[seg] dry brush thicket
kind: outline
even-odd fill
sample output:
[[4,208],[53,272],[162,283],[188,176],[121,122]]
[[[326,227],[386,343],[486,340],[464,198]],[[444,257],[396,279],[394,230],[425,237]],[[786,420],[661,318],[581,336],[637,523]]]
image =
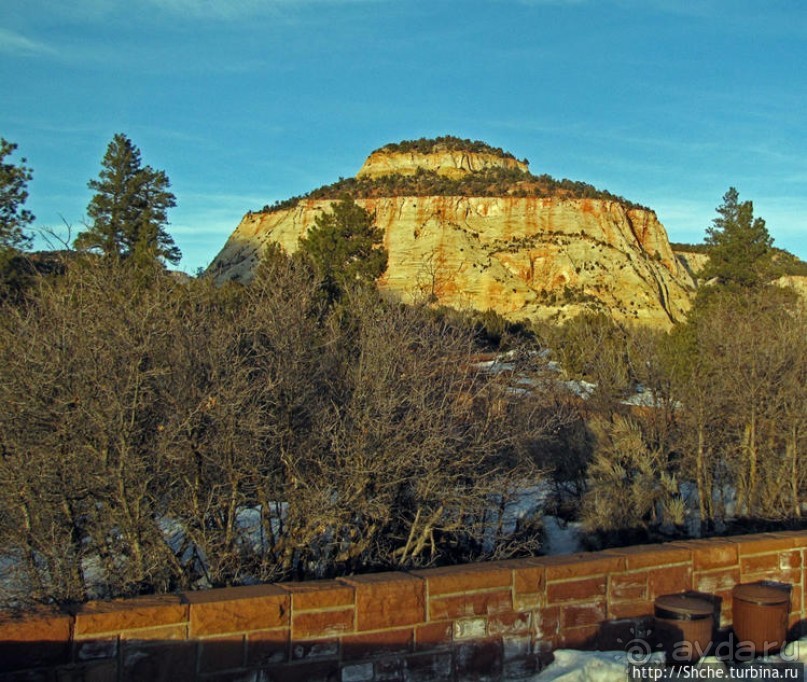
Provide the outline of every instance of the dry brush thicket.
[[421,566],[534,551],[541,537],[535,526],[507,524],[501,513],[516,490],[541,479],[534,451],[561,417],[554,400],[512,392],[504,376],[482,373],[472,366],[472,338],[431,318],[422,309],[385,304],[373,291],[354,291],[335,304],[329,304],[309,272],[297,262],[271,258],[252,285],[216,288],[204,280],[181,282],[161,272],[90,259],[74,261],[64,276],[40,279],[23,305],[5,307],[0,325],[0,558],[5,576],[0,599],[6,606],[47,601],[63,603],[146,592],[333,575],[384,568]]
[[[669,534],[718,533],[730,527],[762,527],[773,522],[800,523],[807,486],[807,315],[803,302],[773,285],[754,290],[716,292],[708,302],[694,311],[689,321],[666,334],[621,327],[601,316],[582,317],[550,333],[550,344],[560,349],[562,362],[597,384],[587,402],[590,448],[578,463],[585,481],[578,503],[584,525],[594,546],[648,541],[661,531]],[[630,408],[622,401],[638,384],[644,388],[642,405]]]

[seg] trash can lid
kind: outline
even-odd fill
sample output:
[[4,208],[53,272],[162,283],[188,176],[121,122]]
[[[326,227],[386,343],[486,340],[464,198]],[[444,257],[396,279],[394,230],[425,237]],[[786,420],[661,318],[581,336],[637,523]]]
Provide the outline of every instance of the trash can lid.
[[748,602],[760,605],[771,605],[789,602],[790,598],[790,590],[788,586],[782,585],[770,585],[762,583],[738,584],[733,589],[733,598],[741,601]]
[[673,620],[699,620],[713,615],[714,607],[712,603],[705,599],[684,594],[660,595],[654,602],[656,616]]

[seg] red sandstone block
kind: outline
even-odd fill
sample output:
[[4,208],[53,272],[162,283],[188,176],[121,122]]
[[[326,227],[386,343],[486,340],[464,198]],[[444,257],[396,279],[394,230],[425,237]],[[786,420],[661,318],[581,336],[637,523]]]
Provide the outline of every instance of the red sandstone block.
[[289,625],[290,599],[289,593],[273,585],[257,585],[253,586],[219,589],[185,593],[184,597],[190,607],[190,636],[194,638],[201,636],[262,630]]
[[743,583],[747,583],[763,581],[770,581],[790,585],[801,584],[802,580],[802,570],[798,569],[788,570],[790,569],[772,570],[741,574]]
[[607,617],[611,619],[636,618],[646,616],[650,616],[654,614],[654,601],[650,600],[636,600],[631,601],[612,603],[608,603]]
[[560,628],[560,607],[556,606],[541,608],[533,612],[533,626],[536,638],[540,640],[552,640],[557,634]]
[[700,571],[726,567],[737,566],[739,559],[738,544],[729,540],[718,538],[709,538],[711,539],[693,540],[684,542],[672,543],[676,546],[686,547],[690,549],[692,553],[693,567],[696,571]]
[[488,631],[491,636],[498,635],[510,636],[529,633],[531,624],[531,614],[528,612],[513,612],[490,617],[488,620]]
[[49,609],[42,609],[23,619],[17,619],[5,614],[0,614],[0,672],[43,665],[55,665],[69,662],[70,654],[70,631],[72,619],[68,616]]
[[171,641],[179,641],[187,639],[188,627],[185,623],[177,625],[161,626],[160,627],[123,631],[120,636],[123,639],[154,640]]
[[291,645],[291,657],[292,661],[308,661],[310,660],[338,658],[340,649],[339,638],[333,638],[310,640],[296,642],[292,640]]
[[648,586],[647,581],[648,576],[647,572],[634,573],[614,574],[608,577],[608,588],[609,598],[616,601],[625,600],[647,599]]
[[777,538],[788,539],[793,540],[793,546],[802,548],[807,547],[807,531],[801,530],[795,530],[791,531],[776,531],[769,534]]
[[794,548],[807,548],[807,531],[801,530],[796,531],[778,531],[770,534],[778,538],[787,539],[792,540]]
[[248,666],[263,666],[269,664],[288,662],[290,655],[290,631],[285,629],[249,633],[246,638],[246,660]]
[[595,553],[582,553],[551,557],[542,557],[531,560],[531,564],[544,566],[546,573],[546,581],[548,582],[607,574],[625,569],[625,556],[609,554],[605,551]]
[[502,637],[502,647],[503,659],[505,663],[522,660],[523,661],[532,657],[532,636],[528,633],[526,634],[506,635]]
[[774,572],[780,570],[795,569],[801,567],[801,551],[782,551],[777,553],[763,554],[748,556],[742,556],[740,560],[741,573]]
[[560,619],[561,633],[567,629],[593,625],[597,625],[606,620],[606,601],[603,599],[596,602],[588,604],[575,604],[562,606]]
[[791,594],[790,605],[790,613],[800,614],[802,610],[803,589],[801,584],[792,585],[790,596]]
[[485,679],[490,676],[497,679],[501,671],[503,653],[500,638],[493,639],[468,641],[458,645],[455,651],[455,673],[459,679]]
[[349,609],[299,613],[293,612],[292,617],[291,636],[292,640],[338,636],[343,633],[352,632],[354,628],[354,608]]
[[507,658],[507,645],[505,642],[505,657],[503,665],[503,679],[508,680],[512,680],[533,679],[538,673],[541,668],[541,664],[537,655],[530,654],[509,660]]
[[514,597],[516,609],[524,610],[541,606],[545,604],[546,578],[545,568],[542,564],[535,565],[526,560],[521,566],[514,571]]
[[[373,663],[373,675],[372,680],[375,682],[403,682],[404,678],[404,672],[405,658],[390,658],[378,660]],[[343,673],[343,679],[345,679],[344,672]]]
[[300,583],[282,583],[276,586],[292,594],[292,608],[295,613],[302,611],[326,609],[353,605],[355,598],[353,587],[336,581],[323,580]]
[[801,610],[801,606],[803,602],[804,592],[803,584],[799,582],[792,584],[791,597],[791,601],[792,607]]
[[162,643],[131,640],[122,643],[122,674],[121,679],[133,682],[161,681],[176,682],[195,679],[197,656],[197,642],[176,642]]
[[520,565],[514,561],[490,562],[458,566],[451,566],[431,569],[412,571],[412,575],[419,577],[426,581],[428,585],[428,593],[430,598],[439,595],[462,593],[499,588],[508,588],[512,585],[513,577],[513,568]]
[[75,616],[75,637],[79,637],[101,633],[110,633],[157,626],[184,623],[188,621],[188,608],[177,595],[156,595],[123,600],[91,602],[80,607]]
[[648,572],[648,579],[649,595],[652,600],[662,595],[687,591],[692,589],[693,572],[691,565],[680,565],[678,566],[666,567],[656,570]]
[[244,664],[245,656],[245,639],[243,635],[224,637],[201,640],[199,646],[199,673],[215,672],[224,670],[241,668]]
[[266,678],[261,676],[261,673],[257,671],[231,670],[227,671],[217,672],[201,675],[196,679],[200,682],[261,682]]
[[515,610],[520,611],[532,610],[544,607],[546,604],[546,594],[535,593],[530,595],[525,595],[515,596],[513,604]]
[[359,660],[382,655],[411,653],[414,649],[414,628],[403,628],[379,632],[344,636],[342,642],[343,660]]
[[766,533],[752,535],[736,536],[725,538],[729,541],[737,543],[739,547],[739,552],[741,557],[750,555],[775,552],[792,549],[796,546],[796,541],[794,537],[786,534]]
[[107,637],[79,640],[74,642],[73,651],[74,662],[83,662],[93,660],[109,658],[116,658],[118,653],[119,637],[117,635]]
[[426,623],[425,588],[425,581],[413,575],[393,572],[358,576],[339,580],[355,588],[356,600],[356,630],[363,631]]
[[599,630],[599,625],[591,625],[583,627],[564,629],[559,633],[558,642],[558,646],[562,648],[568,648],[589,650],[596,649]]
[[465,640],[481,639],[487,636],[487,619],[483,617],[472,617],[456,620],[453,624],[453,638],[454,642]]
[[513,610],[512,593],[510,589],[503,591],[473,593],[465,595],[457,595],[429,600],[429,620],[441,620],[477,616],[481,616],[506,612]]
[[625,650],[636,644],[636,639],[647,639],[648,634],[655,630],[655,623],[653,617],[640,617],[627,619],[611,620],[600,624],[597,642],[600,651],[610,651]]
[[591,600],[606,596],[607,589],[607,577],[604,575],[598,577],[547,584],[547,603],[551,605],[566,602]]
[[428,651],[449,646],[452,640],[452,633],[453,629],[451,621],[445,621],[416,626],[415,631],[415,649],[418,651]]
[[69,641],[71,620],[70,616],[48,608],[41,608],[24,617],[16,617],[11,614],[0,613],[0,641],[9,642],[41,641],[45,640],[54,641]]
[[[332,682],[340,679],[339,661],[319,661],[317,662],[305,662],[297,664],[290,664],[268,668],[269,678],[272,682]],[[248,675],[244,679],[250,679]]]
[[774,554],[757,554],[753,556],[745,556],[740,558],[740,568],[743,574],[750,573],[771,572],[779,570],[779,553]]
[[692,552],[687,546],[672,544],[642,545],[608,550],[602,554],[624,557],[626,570],[637,570],[647,568],[656,568],[674,564],[692,562]]
[[693,588],[697,591],[707,594],[730,593],[734,586],[740,583],[740,569],[736,567],[700,572],[696,571],[693,575]]
[[404,679],[408,682],[433,682],[436,680],[448,680],[453,679],[452,674],[452,657],[450,653],[429,653],[406,657],[404,663],[405,675]]
[[[87,665],[74,671],[75,677],[67,678],[80,682],[117,682],[118,678],[118,665],[117,661],[98,661]],[[24,679],[28,682],[35,679],[49,680],[51,678],[46,678],[43,673],[43,678],[33,677],[20,678],[20,680]],[[63,682],[61,675],[63,671],[58,671],[57,678],[59,682]]]

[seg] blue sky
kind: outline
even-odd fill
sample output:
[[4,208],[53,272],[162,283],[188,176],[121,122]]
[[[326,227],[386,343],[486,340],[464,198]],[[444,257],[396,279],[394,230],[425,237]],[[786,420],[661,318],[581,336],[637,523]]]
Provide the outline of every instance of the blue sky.
[[180,267],[190,272],[210,262],[245,212],[356,173],[369,152],[388,142],[447,134],[482,140],[530,160],[532,172],[585,181],[654,208],[674,241],[701,241],[727,188],[734,185],[766,221],[776,244],[807,258],[807,3],[797,0],[243,0],[0,0],[0,135],[16,143],[34,171],[28,206],[37,216],[36,225],[64,230],[62,218],[79,230],[90,195],[86,182],[97,176],[105,148],[116,131],[126,133],[141,150],[144,163],[167,172],[178,201],[168,228],[185,255]]

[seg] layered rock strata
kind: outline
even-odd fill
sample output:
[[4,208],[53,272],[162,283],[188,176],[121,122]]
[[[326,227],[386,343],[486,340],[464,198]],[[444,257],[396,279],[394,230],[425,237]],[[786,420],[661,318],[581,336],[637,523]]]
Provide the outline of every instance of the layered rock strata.
[[414,175],[419,169],[432,170],[447,177],[458,178],[472,172],[492,168],[499,168],[507,170],[516,170],[527,173],[528,169],[527,163],[513,158],[485,152],[437,151],[426,153],[413,151],[403,152],[392,152],[382,149],[370,154],[356,177],[378,177],[391,174]]
[[[606,309],[618,320],[633,320],[664,328],[681,319],[689,307],[695,282],[672,252],[664,229],[653,212],[628,208],[614,201],[518,197],[396,197],[356,200],[375,215],[377,225],[383,229],[390,262],[379,287],[405,302],[428,300],[458,308],[493,309],[510,319],[565,319],[588,309]],[[289,252],[297,250],[299,238],[307,233],[320,213],[330,210],[330,200],[301,200],[294,209],[247,214],[209,269],[220,280],[249,280],[266,243],[276,242]]]
[[[665,329],[683,318],[691,303],[695,283],[689,262],[679,260],[671,249],[665,229],[651,210],[633,207],[615,198],[508,196],[398,196],[359,198],[355,201],[375,215],[375,224],[384,230],[389,265],[379,284],[383,291],[405,302],[427,301],[461,309],[494,310],[511,320],[532,319],[564,320],[586,310],[608,311],[616,320],[640,322]],[[247,214],[208,269],[218,281],[249,281],[267,243],[275,242],[291,253],[298,248],[299,238],[305,235],[322,212],[330,210],[332,199],[301,199],[292,207]],[[527,164],[505,154],[450,150],[436,143],[430,151],[402,151],[383,148],[370,155],[358,175],[371,178],[391,174],[414,174],[421,168],[454,178],[490,168],[521,171],[528,182]]]

